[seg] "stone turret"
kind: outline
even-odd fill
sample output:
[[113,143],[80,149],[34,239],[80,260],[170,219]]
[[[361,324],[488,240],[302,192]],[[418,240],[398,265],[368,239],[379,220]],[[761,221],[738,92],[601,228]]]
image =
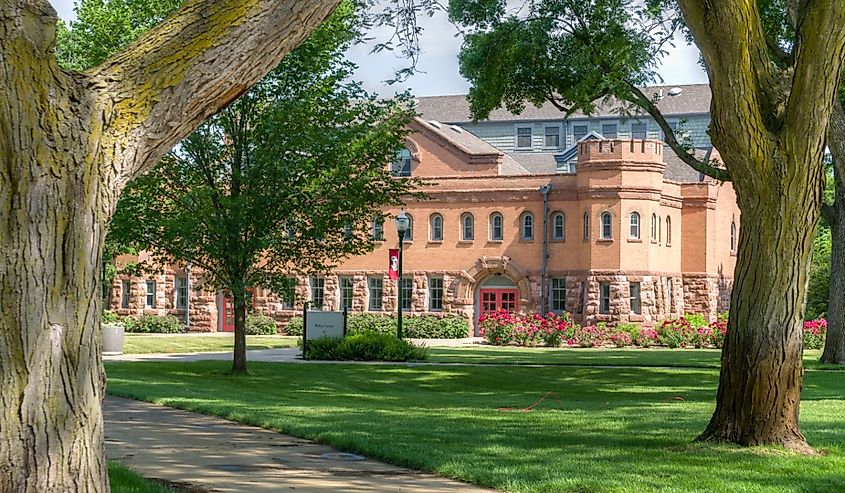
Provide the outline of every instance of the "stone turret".
[[658,140],[644,139],[632,139],[630,140],[591,140],[580,142],[578,146],[578,169],[582,170],[586,168],[601,169],[615,168],[619,169],[634,168],[645,171],[658,171],[662,174],[665,167],[663,156],[664,144]]

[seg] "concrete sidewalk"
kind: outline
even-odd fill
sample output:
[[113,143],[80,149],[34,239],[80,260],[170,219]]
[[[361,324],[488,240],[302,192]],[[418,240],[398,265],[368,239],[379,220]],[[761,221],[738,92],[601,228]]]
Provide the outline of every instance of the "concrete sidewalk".
[[470,493],[493,492],[456,481],[340,452],[333,448],[255,427],[250,427],[213,417],[107,395],[103,405],[107,454],[109,458],[117,461],[146,477],[192,487],[194,492],[278,492],[289,491],[323,493],[332,492],[401,492],[412,493],[435,492],[465,492]]

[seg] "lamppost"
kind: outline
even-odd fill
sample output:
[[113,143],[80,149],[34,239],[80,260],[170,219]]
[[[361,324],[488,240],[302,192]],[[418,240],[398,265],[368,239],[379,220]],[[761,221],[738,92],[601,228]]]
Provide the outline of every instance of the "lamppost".
[[402,291],[403,252],[403,246],[405,234],[409,226],[409,220],[403,209],[396,217],[396,227],[399,241],[398,270],[398,279],[397,283],[398,287],[397,292],[398,309],[397,322],[397,337],[401,340],[403,336],[402,323],[402,308],[403,304]]

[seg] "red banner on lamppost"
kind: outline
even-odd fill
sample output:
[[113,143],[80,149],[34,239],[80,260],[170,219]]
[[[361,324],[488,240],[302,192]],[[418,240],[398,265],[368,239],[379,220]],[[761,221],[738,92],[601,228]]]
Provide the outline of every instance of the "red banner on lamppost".
[[388,259],[387,270],[388,277],[394,280],[399,279],[399,248],[391,248],[387,254]]
[[390,279],[395,280],[399,278],[399,249],[389,249],[389,266],[388,270]]

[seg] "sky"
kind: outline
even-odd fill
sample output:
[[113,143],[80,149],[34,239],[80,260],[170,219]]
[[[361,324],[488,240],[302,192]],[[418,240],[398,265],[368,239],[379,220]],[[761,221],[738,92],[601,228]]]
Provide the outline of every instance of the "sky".
[[[418,20],[423,29],[420,39],[421,54],[417,68],[420,72],[400,84],[388,85],[383,82],[391,78],[397,69],[408,66],[408,60],[392,52],[370,53],[373,45],[388,38],[390,33],[387,29],[376,30],[370,35],[376,39],[368,44],[353,46],[347,56],[360,67],[353,78],[362,81],[367,90],[385,96],[410,88],[415,96],[466,94],[470,85],[459,73],[457,57],[461,46],[461,39],[456,28],[447,21],[445,13],[441,12],[430,18],[426,16]],[[706,75],[698,63],[699,53],[696,47],[687,45],[683,40],[678,40],[675,47],[670,49],[658,70],[666,85],[707,83]],[[50,0],[61,18],[67,20],[73,19],[73,0]]]

